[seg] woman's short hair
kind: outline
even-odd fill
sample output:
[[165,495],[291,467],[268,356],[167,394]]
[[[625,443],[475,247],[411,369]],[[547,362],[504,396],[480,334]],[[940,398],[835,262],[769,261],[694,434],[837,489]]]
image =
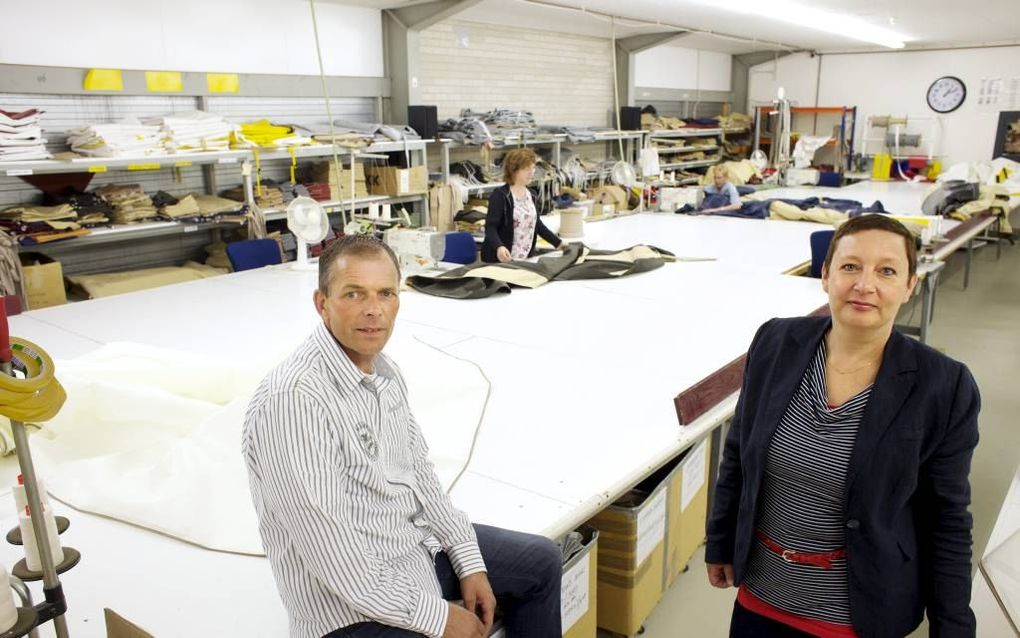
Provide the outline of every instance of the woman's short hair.
[[729,168],[721,164],[720,164],[714,166],[712,170],[713,170],[713,177],[717,175],[725,177],[729,177]]
[[916,274],[917,262],[917,250],[915,237],[902,223],[883,214],[863,214],[851,218],[840,226],[835,232],[830,243],[824,262],[825,270],[830,271],[832,261],[838,242],[844,237],[865,231],[874,230],[881,230],[899,235],[903,238],[908,264],[908,277],[912,277]]
[[503,172],[504,180],[508,186],[512,185],[514,176],[516,172],[529,166],[536,164],[537,160],[536,154],[530,148],[519,148],[510,151],[503,157]]

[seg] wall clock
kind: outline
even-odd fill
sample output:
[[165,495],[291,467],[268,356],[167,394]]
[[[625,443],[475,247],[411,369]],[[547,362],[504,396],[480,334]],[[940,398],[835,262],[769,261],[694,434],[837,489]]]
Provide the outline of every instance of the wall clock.
[[939,113],[949,113],[960,107],[966,98],[966,87],[962,80],[953,76],[946,76],[938,79],[931,84],[927,92],[927,102],[930,108]]

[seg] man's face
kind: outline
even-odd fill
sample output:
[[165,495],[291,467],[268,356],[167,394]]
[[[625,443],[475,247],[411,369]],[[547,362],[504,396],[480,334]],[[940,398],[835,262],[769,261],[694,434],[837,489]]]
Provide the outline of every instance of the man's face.
[[397,270],[388,255],[384,253],[366,256],[341,256],[333,267],[328,293],[324,294],[317,289],[314,296],[315,306],[327,327],[354,363],[367,374],[373,371],[372,362],[376,354],[382,351],[392,333],[394,323],[399,307],[399,286]]
[[842,237],[837,245],[829,268],[823,267],[822,278],[823,289],[827,292],[833,320],[846,326],[861,329],[887,328],[891,326],[901,305],[911,297],[917,278],[909,275],[909,266],[902,236],[882,230],[867,230]]
[[721,189],[725,184],[727,180],[726,174],[719,171],[715,171],[713,176],[714,184],[717,189]]

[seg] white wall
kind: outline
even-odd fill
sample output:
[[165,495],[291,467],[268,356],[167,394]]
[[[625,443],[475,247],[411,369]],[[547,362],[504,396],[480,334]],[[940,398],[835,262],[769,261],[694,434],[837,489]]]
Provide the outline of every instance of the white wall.
[[634,83],[635,87],[721,91],[731,91],[731,55],[727,54],[667,45],[662,45],[637,53],[634,57]]
[[[308,3],[271,0],[107,0],[87,3],[80,0],[47,0],[17,4],[16,15],[8,12],[0,41],[0,63],[14,64],[150,70],[203,71],[305,75],[318,75],[319,71]],[[326,74],[339,76],[380,77],[384,75],[381,14],[380,10],[318,2],[316,12]]]
[[776,97],[777,91],[781,85],[785,90],[786,97],[796,106],[814,106],[819,57],[813,57],[806,53],[792,55],[751,67],[749,71],[748,88],[748,96],[749,106],[746,112],[751,113],[754,105],[771,103]]
[[457,116],[462,108],[489,110],[497,107],[526,109],[533,112],[539,124],[607,125],[613,102],[611,52],[609,39],[453,20],[447,20],[423,31],[420,39],[422,104],[437,104],[440,119]]
[[1012,108],[1008,104],[996,109],[979,107],[978,98],[983,78],[1002,78],[1007,86],[1011,78],[1020,78],[1020,47],[858,54],[829,54],[812,59],[805,55],[788,56],[779,60],[775,79],[768,73],[774,62],[768,62],[751,69],[749,101],[768,101],[773,97],[775,85],[785,84],[788,97],[802,106],[814,106],[817,65],[820,59],[821,69],[818,97],[818,106],[857,105],[863,127],[866,116],[888,114],[916,119],[909,127],[913,131],[927,135],[929,123],[918,119],[935,117],[926,102],[926,90],[935,79],[947,75],[953,75],[963,80],[967,87],[968,95],[963,105],[952,113],[942,116],[943,128],[941,151],[948,163],[990,159],[998,120],[997,110],[1020,110],[1020,96]]

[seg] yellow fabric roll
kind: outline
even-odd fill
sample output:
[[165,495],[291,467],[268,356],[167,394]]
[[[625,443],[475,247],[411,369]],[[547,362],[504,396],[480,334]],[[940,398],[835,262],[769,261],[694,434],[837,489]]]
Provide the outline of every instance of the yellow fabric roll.
[[0,414],[13,420],[25,422],[40,422],[49,420],[58,413],[66,398],[66,393],[55,377],[53,361],[45,351],[32,342],[17,338],[11,338],[11,347],[15,359],[25,368],[26,374],[24,380],[0,374]]

